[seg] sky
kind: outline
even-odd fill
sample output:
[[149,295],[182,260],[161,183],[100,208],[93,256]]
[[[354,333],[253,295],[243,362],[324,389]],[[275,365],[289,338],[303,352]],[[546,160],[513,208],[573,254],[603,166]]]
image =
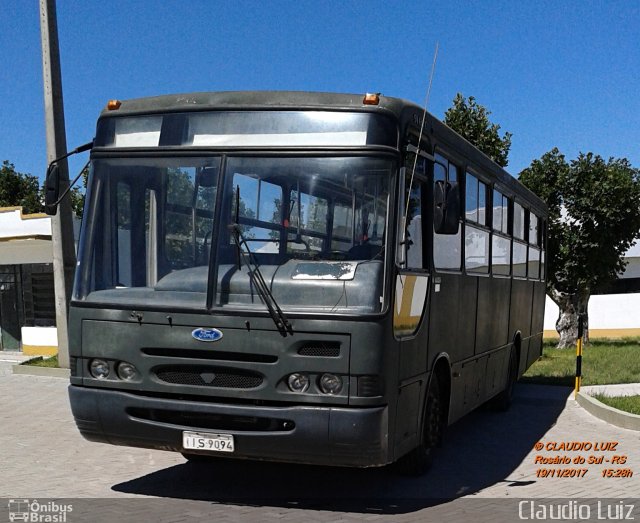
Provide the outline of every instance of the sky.
[[[640,2],[635,0],[515,1],[488,0],[478,1],[230,0],[57,0],[57,6],[67,143],[69,150],[93,139],[97,117],[109,99],[124,99],[172,93],[231,90],[300,90],[356,93],[379,92],[424,104],[436,42],[439,50],[428,110],[441,119],[457,92],[473,97],[492,112],[490,119],[514,135],[507,170],[514,175],[555,146],[570,159],[587,150],[608,157],[625,157],[640,168]],[[38,0],[0,0],[0,161],[9,160],[18,171],[43,177],[46,167],[46,155]],[[72,178],[87,158],[70,162]]]

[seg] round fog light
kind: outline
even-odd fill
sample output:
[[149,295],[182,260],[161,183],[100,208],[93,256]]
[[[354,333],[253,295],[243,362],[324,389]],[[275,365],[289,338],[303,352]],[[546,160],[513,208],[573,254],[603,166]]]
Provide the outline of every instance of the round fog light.
[[126,381],[130,381],[135,378],[137,373],[136,368],[132,364],[125,362],[120,362],[117,367],[117,374],[119,378]]
[[109,376],[110,370],[108,362],[104,360],[100,359],[93,359],[90,363],[90,372],[93,377],[99,379],[105,379]]
[[298,393],[301,393],[308,389],[309,383],[309,378],[305,374],[299,373],[292,373],[288,378],[288,385],[291,391]]
[[326,373],[320,377],[320,388],[324,394],[337,394],[341,391],[342,387],[342,381],[341,377],[332,374]]

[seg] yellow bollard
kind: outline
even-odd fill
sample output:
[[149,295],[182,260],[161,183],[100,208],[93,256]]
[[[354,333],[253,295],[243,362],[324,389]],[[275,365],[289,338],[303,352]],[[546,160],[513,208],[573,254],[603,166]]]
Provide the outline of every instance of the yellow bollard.
[[575,389],[575,398],[577,398],[577,395],[580,390],[581,382],[582,378],[581,373],[582,361],[583,321],[582,314],[579,316],[578,331],[578,337],[576,345],[576,366]]

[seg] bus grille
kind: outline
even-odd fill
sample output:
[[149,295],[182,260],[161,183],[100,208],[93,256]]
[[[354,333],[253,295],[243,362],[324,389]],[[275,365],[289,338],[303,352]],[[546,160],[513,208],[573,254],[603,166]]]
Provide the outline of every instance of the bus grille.
[[139,419],[143,419],[198,429],[202,429],[242,431],[291,431],[295,426],[293,421],[280,419],[259,417],[181,411],[140,408],[128,408],[126,413]]
[[340,342],[320,342],[312,342],[304,344],[298,351],[298,354],[303,356],[326,357],[339,357],[340,353]]
[[233,369],[210,367],[193,367],[182,366],[178,367],[163,367],[156,370],[156,376],[163,382],[174,384],[226,388],[248,389],[255,388],[261,385],[263,381],[263,377],[261,375],[245,371],[241,371]]

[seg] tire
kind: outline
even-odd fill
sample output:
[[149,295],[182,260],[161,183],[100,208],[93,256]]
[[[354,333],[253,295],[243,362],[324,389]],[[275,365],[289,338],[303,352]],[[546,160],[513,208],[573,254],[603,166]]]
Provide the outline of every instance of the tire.
[[432,464],[436,448],[441,445],[445,424],[441,390],[437,376],[433,374],[427,396],[423,428],[422,440],[418,446],[400,459],[395,463],[397,472],[406,476],[421,476],[427,472]]
[[508,411],[512,404],[514,387],[517,380],[517,374],[518,370],[516,349],[513,347],[510,353],[509,368],[508,372],[507,383],[504,390],[490,400],[489,404],[492,409],[503,412]]

